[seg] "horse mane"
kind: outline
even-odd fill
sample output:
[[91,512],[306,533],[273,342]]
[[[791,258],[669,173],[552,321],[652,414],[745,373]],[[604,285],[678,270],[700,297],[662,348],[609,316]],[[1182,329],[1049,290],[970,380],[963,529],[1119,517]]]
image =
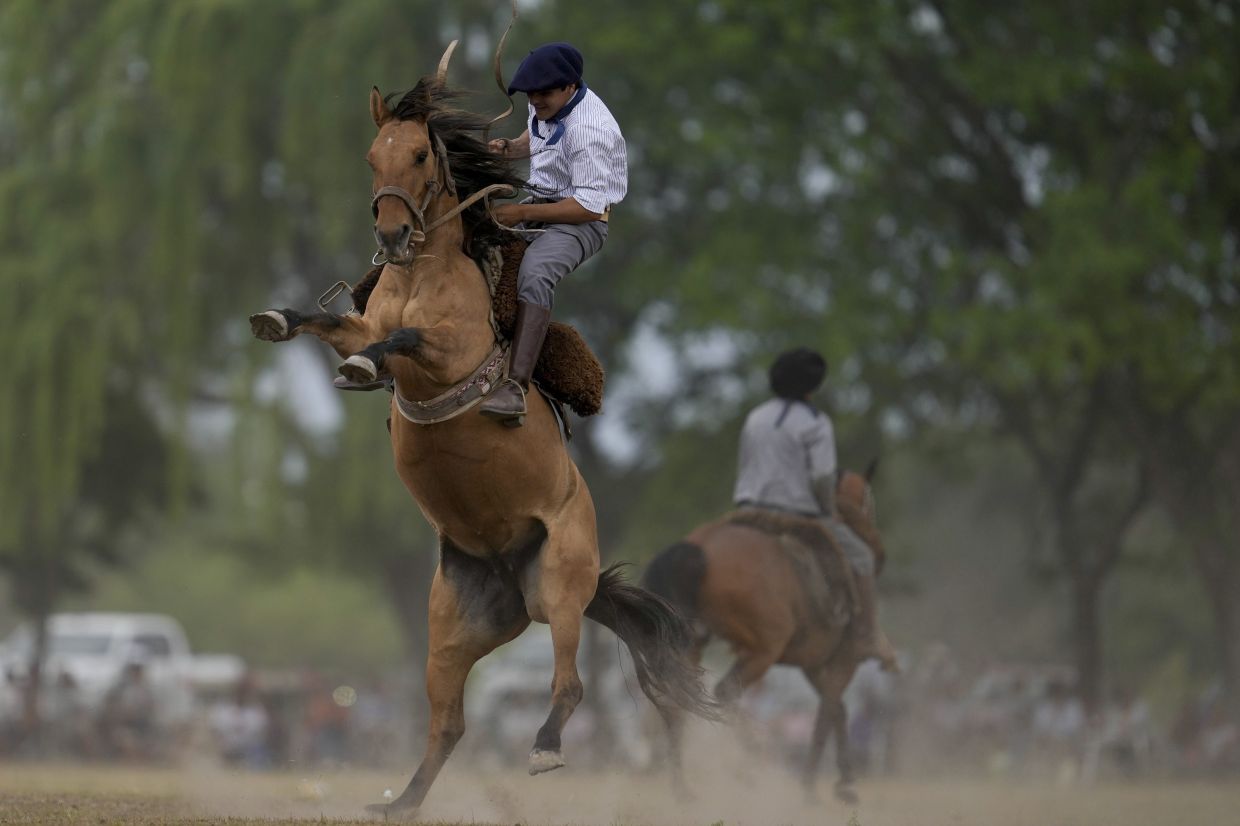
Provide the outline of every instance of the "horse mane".
[[[424,122],[432,136],[439,136],[446,148],[453,179],[462,198],[493,184],[509,185],[516,189],[527,188],[527,182],[518,172],[514,161],[491,151],[485,139],[491,121],[483,116],[457,108],[452,104],[467,93],[449,87],[435,76],[423,77],[409,92],[388,94],[385,100],[397,119],[403,121],[415,120]],[[480,201],[462,213],[466,236],[474,250],[502,242],[508,236],[494,224],[487,212],[484,202]]]

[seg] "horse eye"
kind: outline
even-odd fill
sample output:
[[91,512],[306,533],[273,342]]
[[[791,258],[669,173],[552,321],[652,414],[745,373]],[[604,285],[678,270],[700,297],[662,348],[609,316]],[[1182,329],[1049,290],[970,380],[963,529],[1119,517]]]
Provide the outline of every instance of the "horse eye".
[[422,151],[416,156],[415,163],[416,165],[420,165],[425,162],[428,156],[428,152]]

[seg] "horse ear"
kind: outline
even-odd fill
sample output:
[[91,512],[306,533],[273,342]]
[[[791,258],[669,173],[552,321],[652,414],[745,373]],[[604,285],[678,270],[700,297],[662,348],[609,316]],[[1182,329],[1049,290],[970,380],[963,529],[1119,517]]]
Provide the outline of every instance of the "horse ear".
[[879,457],[875,457],[868,465],[864,474],[864,477],[867,483],[872,482],[877,470],[879,463]]
[[377,127],[381,127],[394,117],[391,109],[384,100],[380,92],[377,87],[372,87],[370,98],[370,111],[373,119]]

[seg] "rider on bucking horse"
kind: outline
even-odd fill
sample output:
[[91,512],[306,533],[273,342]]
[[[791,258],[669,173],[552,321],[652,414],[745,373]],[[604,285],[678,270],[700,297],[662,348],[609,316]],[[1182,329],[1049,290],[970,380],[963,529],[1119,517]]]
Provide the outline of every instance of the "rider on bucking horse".
[[820,387],[828,371],[825,359],[818,353],[802,347],[779,354],[769,371],[770,387],[775,396],[749,412],[741,433],[737,480],[733,496],[736,506],[771,510],[815,519],[841,549],[853,569],[859,604],[849,627],[858,654],[862,659],[877,658],[887,667],[894,667],[895,659],[890,643],[878,628],[875,557],[862,539],[838,518],[835,505],[837,455],[831,418],[812,404],[809,396]]
[[519,90],[528,94],[530,125],[518,138],[491,140],[491,150],[508,157],[530,157],[529,188],[535,194],[520,203],[501,205],[493,213],[500,225],[519,226],[532,238],[519,270],[518,307],[508,377],[479,407],[481,413],[510,425],[519,425],[526,412],[526,394],[550,320],[556,283],[600,250],[607,237],[611,207],[623,199],[627,190],[627,161],[625,140],[613,115],[582,78],[583,60],[580,51],[566,43],[549,43],[534,50],[522,61],[507,90],[509,95]]

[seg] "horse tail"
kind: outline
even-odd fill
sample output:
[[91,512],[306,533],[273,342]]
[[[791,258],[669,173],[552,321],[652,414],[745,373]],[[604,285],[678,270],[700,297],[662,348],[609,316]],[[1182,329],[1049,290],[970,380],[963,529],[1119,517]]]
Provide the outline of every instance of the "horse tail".
[[721,720],[720,709],[702,686],[702,670],[691,658],[689,653],[693,645],[693,632],[688,622],[662,597],[625,581],[622,574],[623,563],[617,563],[600,572],[596,594],[585,610],[585,616],[611,629],[627,646],[632,657],[640,687],[653,703],[661,708],[672,705],[711,720]]
[[693,617],[698,613],[699,594],[706,571],[705,554],[700,546],[686,541],[679,541],[658,553],[651,562],[642,578],[642,585],[669,602],[686,616]]

